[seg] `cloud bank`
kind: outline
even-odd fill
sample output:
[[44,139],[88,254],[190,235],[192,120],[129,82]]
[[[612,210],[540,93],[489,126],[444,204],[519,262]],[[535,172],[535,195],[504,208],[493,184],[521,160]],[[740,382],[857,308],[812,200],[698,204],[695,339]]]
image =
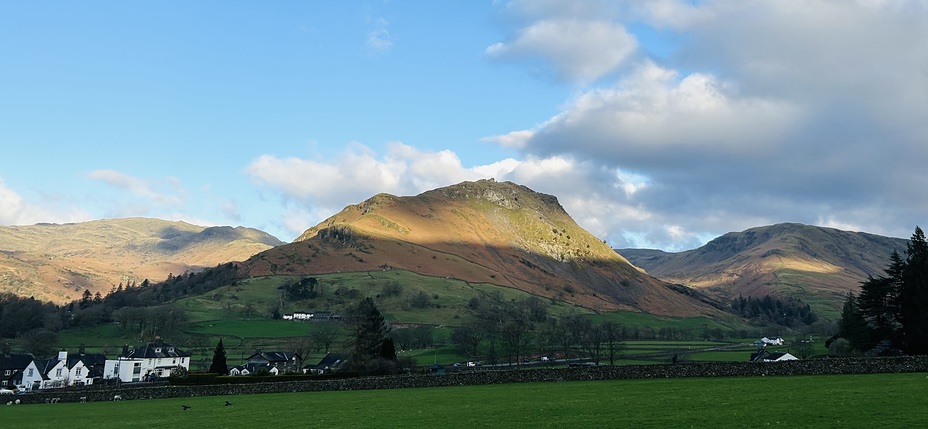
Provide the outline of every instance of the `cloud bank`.
[[[466,180],[490,177],[517,182],[557,197],[579,224],[617,247],[654,247],[677,251],[697,246],[718,235],[755,226],[791,221],[906,237],[928,212],[925,136],[928,132],[928,4],[916,1],[709,1],[585,2],[546,0],[502,2],[506,37],[485,47],[487,58],[524,65],[531,76],[541,73],[576,90],[555,115],[482,140],[519,152],[517,157],[485,165],[465,166],[454,151],[423,151],[398,142],[388,143],[383,154],[358,143],[333,159],[284,158],[268,155],[257,158],[244,171],[254,182],[281,195],[305,221],[286,221],[294,235],[335,211],[379,192],[408,195]],[[654,46],[664,46],[662,56],[653,55]]]

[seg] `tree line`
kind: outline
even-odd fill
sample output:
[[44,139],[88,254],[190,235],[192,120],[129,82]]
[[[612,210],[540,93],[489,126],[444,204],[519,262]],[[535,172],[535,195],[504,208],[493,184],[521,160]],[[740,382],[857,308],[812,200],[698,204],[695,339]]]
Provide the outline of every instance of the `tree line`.
[[837,335],[831,339],[830,348],[847,348],[850,352],[883,354],[891,353],[895,350],[914,355],[928,354],[928,242],[922,229],[917,226],[907,245],[905,257],[894,251],[890,256],[890,262],[885,271],[885,276],[871,277],[861,284],[860,295],[848,294],[843,307]]
[[122,329],[138,331],[140,339],[157,335],[164,335],[177,332],[187,319],[182,310],[166,308],[158,306],[189,294],[201,294],[244,278],[234,263],[227,263],[196,273],[191,272],[176,276],[172,275],[162,282],[151,283],[147,278],[140,283],[132,282],[117,285],[105,296],[85,290],[80,298],[63,305],[39,301],[32,297],[24,298],[8,293],[0,293],[0,339],[17,340],[21,348],[40,356],[53,353],[58,332],[63,329],[78,327],[90,327],[114,321],[119,322]]
[[731,309],[733,313],[753,322],[768,324],[774,324],[791,328],[811,325],[817,321],[818,317],[810,307],[797,298],[789,297],[785,299],[780,299],[766,294],[763,298],[745,297],[741,296],[731,301]]

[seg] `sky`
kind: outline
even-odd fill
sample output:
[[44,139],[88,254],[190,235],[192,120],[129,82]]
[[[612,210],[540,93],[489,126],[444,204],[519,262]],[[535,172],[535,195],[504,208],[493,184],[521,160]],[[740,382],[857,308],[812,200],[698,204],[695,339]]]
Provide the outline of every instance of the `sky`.
[[77,222],[104,218],[151,217],[205,225],[239,225],[265,230],[286,242],[345,207],[380,193],[411,195],[468,180],[512,181],[556,197],[578,224],[616,248],[639,247],[677,251],[695,248],[724,233],[783,222],[796,222],[905,238],[928,219],[928,0],[876,0],[642,0],[273,1],[39,1],[0,1],[0,225]]

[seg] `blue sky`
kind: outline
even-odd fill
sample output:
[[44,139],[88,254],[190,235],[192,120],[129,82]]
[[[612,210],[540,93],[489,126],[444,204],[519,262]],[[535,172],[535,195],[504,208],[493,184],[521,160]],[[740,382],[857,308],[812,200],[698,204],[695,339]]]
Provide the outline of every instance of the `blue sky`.
[[556,196],[581,225],[617,247],[691,248],[725,232],[779,222],[792,221],[906,237],[928,212],[925,138],[928,130],[928,7],[919,1],[824,1],[810,4],[784,1],[456,1],[391,1],[172,2],[66,1],[3,2],[0,13],[0,224],[13,225],[136,216],[155,217],[206,225],[241,225],[263,229],[287,241],[342,208],[380,192],[409,195],[463,181],[488,177],[511,180]]

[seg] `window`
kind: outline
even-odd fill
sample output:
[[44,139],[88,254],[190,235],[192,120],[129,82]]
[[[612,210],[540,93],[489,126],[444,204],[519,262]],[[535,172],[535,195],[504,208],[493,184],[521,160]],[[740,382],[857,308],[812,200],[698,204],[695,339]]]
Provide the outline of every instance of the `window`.
[[28,371],[28,376],[31,377],[32,377],[34,373],[34,369],[33,368],[29,368]]
[[78,377],[82,376],[81,375],[82,369],[83,368],[80,367],[76,368],[75,375]]
[[60,368],[59,367],[56,371],[56,377],[61,377],[62,373],[62,369]]

